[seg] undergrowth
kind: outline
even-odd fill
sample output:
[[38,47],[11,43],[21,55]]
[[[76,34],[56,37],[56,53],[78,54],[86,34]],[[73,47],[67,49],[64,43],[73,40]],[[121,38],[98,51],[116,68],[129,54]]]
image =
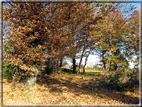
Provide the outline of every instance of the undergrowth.
[[97,87],[102,87],[106,88],[110,90],[123,91],[129,90],[131,91],[135,91],[133,90],[139,86],[139,81],[138,72],[137,72],[134,70],[132,71],[125,72],[121,71],[117,71],[114,73],[110,75],[105,77],[105,79],[101,79],[100,81],[100,85]]

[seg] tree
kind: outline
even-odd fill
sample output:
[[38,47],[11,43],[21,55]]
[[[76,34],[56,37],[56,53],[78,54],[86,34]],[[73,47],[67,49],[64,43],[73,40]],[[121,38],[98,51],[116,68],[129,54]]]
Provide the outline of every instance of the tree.
[[[130,15],[127,26],[128,26],[129,29],[127,30],[130,32],[125,35],[127,37],[125,37],[127,42],[124,44],[126,45],[125,48],[126,57],[132,62],[136,64],[134,65],[138,65],[139,63],[139,56],[140,58],[139,54],[140,56],[139,49],[139,37],[140,39],[139,32],[139,11],[135,10],[136,11],[132,11],[134,12]],[[135,56],[136,58],[133,57]]]
[[[99,7],[98,3],[95,4],[97,5],[90,5],[90,3],[25,3],[8,2],[3,4],[3,20],[7,23],[4,23],[4,28],[5,32],[4,32],[7,37],[3,44],[5,48],[3,52],[4,58],[4,60],[7,60],[16,66],[25,71],[26,71],[25,75],[28,76],[33,76],[36,78],[37,74],[38,74],[43,70],[48,71],[46,72],[51,73],[56,66],[58,66],[58,60],[60,60],[65,56],[70,56],[74,58],[75,58],[75,54],[80,51],[82,45],[77,46],[78,42],[77,44],[78,33],[92,24],[94,25],[96,24],[98,20],[103,19],[101,15],[97,16],[97,14],[94,15],[95,11],[94,6]],[[106,13],[106,9],[105,12],[103,6],[102,7],[101,5],[100,13],[102,14]],[[110,6],[109,9],[110,11],[113,6]],[[10,49],[9,50],[8,52],[6,48]],[[14,73],[17,75],[18,72]],[[75,66],[75,62],[74,60],[74,64]]]
[[[64,56],[69,52],[67,48],[71,46],[74,37],[72,37],[72,32],[69,31],[70,29],[75,27],[77,25],[71,26],[71,24],[76,22],[74,13],[77,11],[74,11],[75,7],[79,4],[71,3],[14,3],[8,2],[10,3],[5,3],[4,7],[3,16],[4,14],[3,20],[8,22],[7,23],[9,24],[10,28],[10,32],[5,32],[8,38],[6,42],[5,40],[4,46],[7,48],[12,48],[7,53],[4,49],[4,56],[7,56],[3,59],[9,61],[15,65],[20,67],[21,69],[25,70],[27,75],[33,75],[33,71],[34,72],[36,76],[38,73],[36,69],[42,70],[50,64],[50,67],[53,68],[54,63],[53,59],[60,59]],[[48,65],[44,66],[42,65],[47,62]],[[69,9],[69,11],[65,10]]]
[[[101,31],[97,32],[93,31],[92,33],[94,33],[94,36],[99,38],[100,39],[99,42],[98,42],[94,45],[97,51],[101,52],[100,56],[102,57],[102,62],[104,63],[104,67],[105,69],[105,64],[107,64],[106,69],[106,73],[108,72],[110,68],[110,65],[112,62],[113,59],[114,64],[118,64],[118,62],[119,58],[117,57],[116,57],[112,59],[114,53],[115,55],[116,51],[120,50],[122,47],[121,43],[124,41],[124,34],[125,34],[127,29],[125,25],[127,21],[125,17],[124,18],[121,12],[122,11],[117,11],[115,12],[109,12],[108,16],[105,17],[104,20],[102,20],[99,24],[98,22],[98,26],[96,26],[97,31],[99,30]],[[122,60],[121,61],[122,63]]]
[[85,55],[86,53],[85,63],[83,67],[83,74],[85,74],[85,67],[87,63],[88,58],[91,52],[91,48],[90,47],[89,51],[86,52]]
[[[82,4],[78,3],[28,3],[18,3],[6,2],[8,3],[4,3],[3,14],[3,20],[7,22],[5,24],[4,28],[6,37],[7,35],[7,40],[5,40],[4,45],[5,48],[9,48],[9,51],[5,50],[3,51],[4,53],[4,60],[8,60],[9,61],[13,64],[17,66],[21,69],[27,72],[26,73],[25,75],[31,75],[29,76],[35,75],[36,75],[36,77],[40,70],[42,70],[50,64],[50,68],[53,68],[54,63],[53,59],[62,59],[62,57],[69,53],[68,49],[67,48],[74,44],[74,36],[77,31],[76,31],[78,26],[82,23],[83,18],[85,18],[83,15],[85,11],[88,4],[86,3]],[[45,64],[47,62],[47,66],[43,66],[44,62]],[[5,26],[9,26],[9,28],[5,27]],[[69,51],[72,51],[72,47],[71,50]],[[47,69],[50,70],[52,69]]]
[[[83,30],[89,29],[87,28],[92,24],[96,24],[98,20],[101,20],[103,16],[100,16],[106,12],[102,12],[103,9],[100,9],[100,15],[98,15],[97,11],[96,13],[96,8],[100,7],[99,6],[103,7],[102,5],[98,3],[94,4],[87,3],[85,4],[78,4],[79,9],[78,10],[78,15],[77,13],[74,19],[76,20],[76,22],[69,25],[69,27],[67,27],[68,31],[72,32],[72,39],[73,43],[69,48],[70,53],[71,54],[67,55],[71,57],[73,61],[72,60],[73,64],[73,73],[77,72],[76,71],[76,68],[75,63],[76,53],[77,53],[81,50],[82,46],[84,51],[85,49],[88,47],[83,45],[89,44],[89,46],[91,42],[89,41],[88,43],[84,42],[87,44],[85,44],[81,42],[88,41],[89,35],[87,34],[86,36],[82,36],[82,34],[86,34],[87,33]],[[112,8],[111,4],[109,8],[111,11],[111,6]],[[89,32],[89,30],[86,31]],[[71,9],[70,7],[69,9]],[[71,51],[72,49],[72,53]],[[81,64],[80,62],[79,64]],[[81,58],[82,60],[82,57]]]
[[[34,66],[39,64],[40,69],[42,65],[42,64],[45,60],[45,56],[41,55],[44,53],[42,51],[46,48],[44,47],[40,46],[44,44],[44,39],[45,35],[43,29],[42,29],[44,24],[43,23],[43,19],[40,17],[45,17],[45,13],[41,15],[43,8],[44,10],[42,3],[14,3],[8,2],[10,3],[5,3],[5,7],[3,11],[3,16],[4,14],[3,20],[8,22],[7,23],[9,24],[10,28],[10,32],[4,32],[9,34],[5,35],[9,38],[8,39],[4,44],[4,45],[6,48],[10,48],[9,52],[8,52],[4,50],[4,56],[5,56],[4,60],[8,60],[9,61],[13,64],[17,66],[22,69],[22,70],[27,71],[25,75],[33,75],[37,76],[38,71],[39,71],[37,67]],[[15,74],[18,73],[17,71]]]
[[[80,35],[81,34],[79,39],[78,40],[78,44],[79,44],[83,45],[81,46],[82,52],[80,56],[79,68],[77,72],[77,74],[78,74],[80,70],[80,66],[82,61],[82,59],[85,53],[85,50],[89,48],[92,50],[93,49],[92,46],[93,45],[100,39],[96,38],[93,38],[91,33],[89,32],[92,32],[95,28],[95,30],[97,29],[93,26],[96,26],[97,23],[103,19],[103,17],[104,17],[108,14],[108,10],[111,11],[116,9],[114,8],[116,8],[118,4],[108,3],[109,4],[105,3],[93,4],[95,3],[91,4],[95,11],[94,10],[94,15],[93,19],[96,19],[96,21],[93,21],[89,20],[89,24],[88,25],[86,24],[88,26],[83,27],[83,30],[80,31]],[[87,55],[85,63],[86,63],[87,59],[89,55]],[[84,66],[84,73],[85,71],[85,64]],[[90,55],[90,50],[89,53]]]

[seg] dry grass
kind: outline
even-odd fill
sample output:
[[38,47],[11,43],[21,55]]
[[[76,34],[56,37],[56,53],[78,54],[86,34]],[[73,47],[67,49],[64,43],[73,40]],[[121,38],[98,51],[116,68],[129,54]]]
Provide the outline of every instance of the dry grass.
[[[97,89],[98,88],[94,88],[99,84],[92,82],[90,82],[94,80],[94,76],[84,76],[84,80],[83,80],[81,75],[76,76],[75,74],[64,74],[60,73],[62,74],[54,74],[50,76],[46,75],[45,74],[46,77],[44,78],[42,83],[38,82],[37,87],[37,88],[32,90],[28,89],[21,84],[23,83],[20,83],[16,84],[16,86],[14,90],[11,89],[11,82],[9,82],[5,79],[3,79],[3,102],[4,106],[6,104],[138,104],[139,102],[139,95],[138,91],[135,90],[134,92],[126,91],[128,92],[121,92],[109,91],[103,88]],[[38,77],[38,80],[40,80],[40,77]]]

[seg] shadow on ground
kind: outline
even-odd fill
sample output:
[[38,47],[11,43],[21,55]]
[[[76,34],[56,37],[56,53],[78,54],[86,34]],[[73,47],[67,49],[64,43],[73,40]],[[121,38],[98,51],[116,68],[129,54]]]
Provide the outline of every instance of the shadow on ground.
[[[110,89],[108,93],[107,93],[105,88],[102,86],[101,85],[98,89],[97,83],[96,85],[94,81],[93,83],[92,80],[84,80],[80,78],[77,78],[75,75],[73,76],[68,77],[63,74],[58,74],[61,75],[56,77],[56,75],[54,76],[45,76],[45,78],[44,78],[42,83],[38,82],[38,85],[44,85],[49,88],[49,92],[53,93],[56,92],[62,93],[68,91],[74,93],[78,96],[79,96],[82,94],[91,95],[89,96],[94,96],[96,94],[100,97],[106,96],[114,100],[124,102],[122,103],[129,104],[138,104],[139,102],[139,98],[137,97],[133,97],[130,95],[125,95],[125,92],[123,92],[115,93],[115,92],[111,90]],[[71,73],[70,75],[72,75]],[[81,91],[81,94],[80,93]]]

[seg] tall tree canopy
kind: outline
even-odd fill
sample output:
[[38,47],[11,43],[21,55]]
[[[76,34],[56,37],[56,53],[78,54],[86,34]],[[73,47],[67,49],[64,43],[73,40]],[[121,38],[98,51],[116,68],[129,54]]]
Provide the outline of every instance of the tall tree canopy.
[[95,27],[97,28],[93,31],[92,32],[93,38],[95,38],[99,40],[94,46],[95,50],[98,51],[99,54],[101,58],[102,63],[103,61],[104,69],[107,69],[105,70],[109,71],[111,63],[116,70],[118,64],[124,64],[128,62],[125,55],[122,51],[123,51],[125,46],[123,45],[127,42],[126,40],[126,36],[125,36],[129,31],[129,27],[127,25],[129,19],[128,19],[122,15],[121,11],[115,11],[113,12],[109,12],[108,16],[105,16],[104,20],[100,20],[100,21]]
[[[77,45],[75,45],[75,41],[78,39],[77,34],[82,30],[88,26],[88,25],[97,23],[98,20],[102,19],[103,15],[101,14],[108,13],[105,11],[104,13],[103,8],[100,9],[100,15],[96,12],[95,8],[100,6],[103,7],[104,6],[97,4],[99,3],[93,4],[91,7],[91,3],[38,3],[34,2],[29,3],[7,2],[3,4],[3,15],[5,35],[7,36],[7,38],[4,43],[4,60],[7,60],[24,70],[28,73],[35,72],[35,68],[34,65],[36,64],[38,69],[44,69],[43,63],[49,60],[56,59],[60,59],[64,56],[67,55],[71,55],[71,56],[76,53],[80,50],[81,46]],[[110,7],[108,5],[108,9],[113,9],[111,4]]]

